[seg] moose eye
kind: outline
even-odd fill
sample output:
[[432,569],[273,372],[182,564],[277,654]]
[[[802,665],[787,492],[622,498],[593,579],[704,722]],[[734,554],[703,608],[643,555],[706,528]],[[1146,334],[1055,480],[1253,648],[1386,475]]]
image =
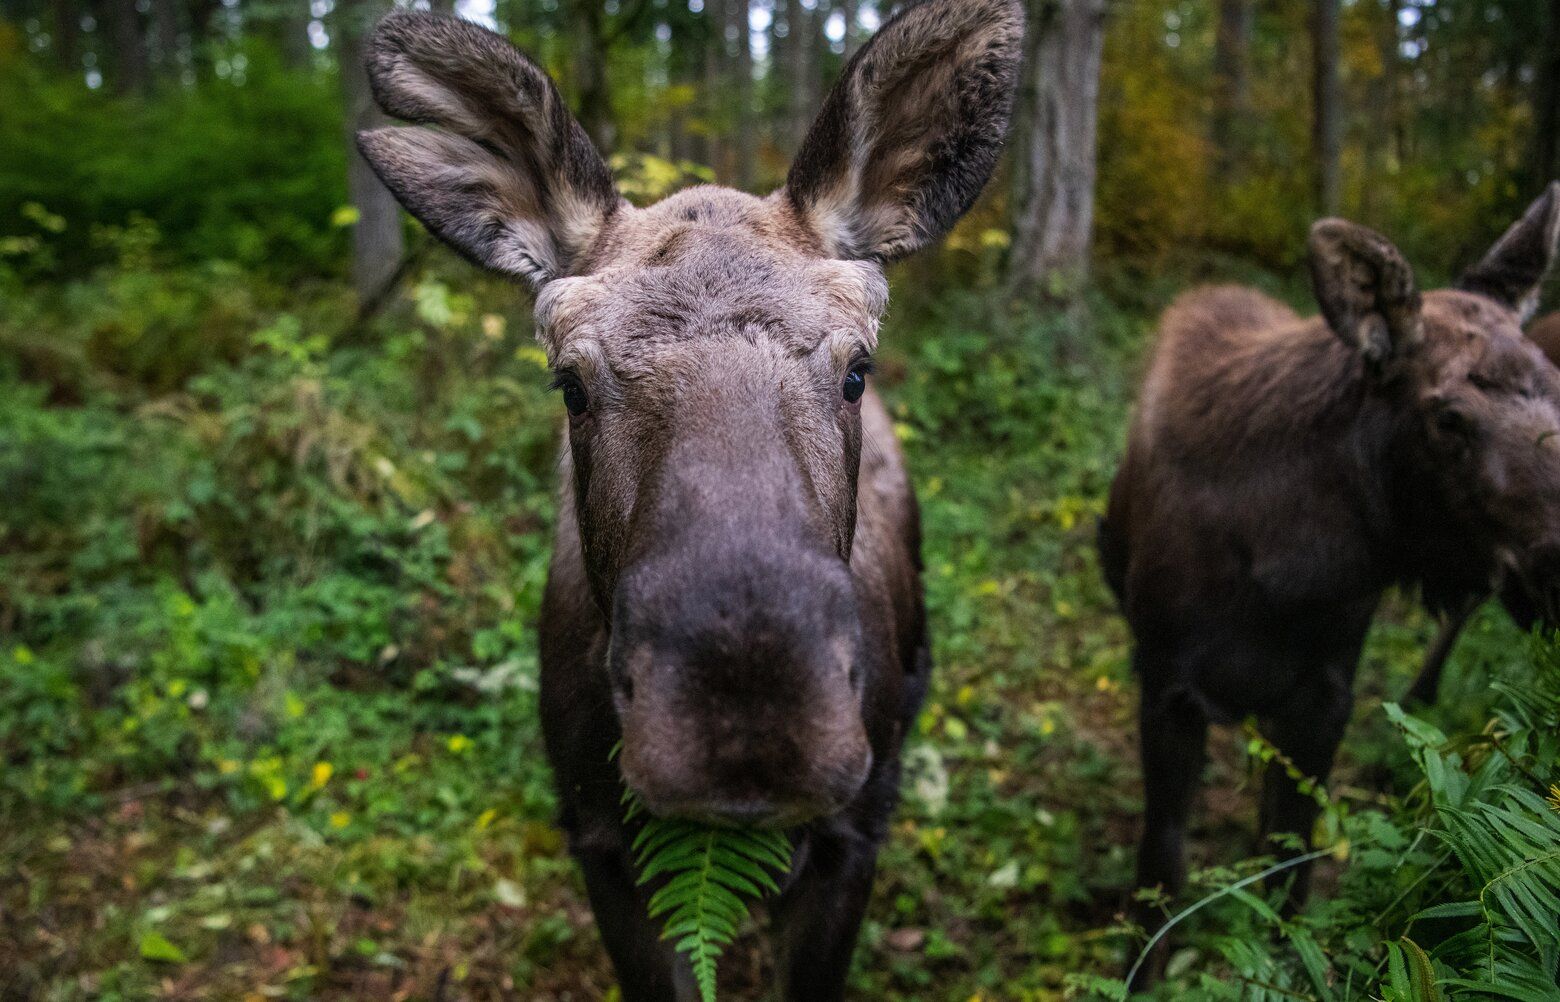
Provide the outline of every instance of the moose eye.
[[871,366],[865,363],[857,363],[847,372],[842,385],[842,396],[846,403],[854,403],[860,400],[866,390],[866,378]]
[[571,374],[559,374],[554,383],[555,387],[561,391],[565,406],[570,415],[577,417],[583,415],[589,408],[589,398],[583,385],[577,377]]

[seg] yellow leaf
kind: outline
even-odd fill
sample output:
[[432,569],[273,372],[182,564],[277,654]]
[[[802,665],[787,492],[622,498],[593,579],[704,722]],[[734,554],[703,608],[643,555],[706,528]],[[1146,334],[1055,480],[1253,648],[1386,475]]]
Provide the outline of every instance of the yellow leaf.
[[341,228],[356,225],[360,219],[360,212],[355,206],[343,205],[335,209],[330,216],[330,226]]
[[332,777],[334,770],[333,766],[330,762],[320,761],[314,764],[311,772],[310,789],[315,790],[322,788]]
[[471,747],[472,743],[470,739],[464,735],[460,734],[454,734],[448,740],[447,745],[450,752],[458,754],[465,752]]
[[476,820],[474,827],[478,831],[482,831],[488,828],[496,817],[497,813],[496,809],[490,808],[481,813]]
[[342,811],[338,811],[331,814],[329,820],[331,827],[338,829],[344,829],[350,823],[351,817],[347,812]]

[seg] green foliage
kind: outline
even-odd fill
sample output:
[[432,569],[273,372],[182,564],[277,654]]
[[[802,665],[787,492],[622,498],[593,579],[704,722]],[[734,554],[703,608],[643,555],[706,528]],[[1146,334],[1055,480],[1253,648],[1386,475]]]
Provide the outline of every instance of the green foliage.
[[[53,67],[48,16],[1,27],[0,127],[0,847],[0,927],[0,995],[137,1000],[172,990],[227,997],[495,996],[601,998],[611,978],[560,835],[537,723],[536,625],[553,521],[559,411],[517,294],[436,252],[420,257],[382,315],[361,325],[343,279],[355,211],[346,204],[339,84],[329,50],[288,69],[251,30],[265,14],[242,0],[145,95],[120,98]],[[982,293],[1006,256],[1006,186],[999,180],[940,250],[901,267],[877,376],[918,482],[936,673],[926,706],[908,738],[903,803],[892,823],[850,987],[854,998],[1036,1001],[1126,991],[1114,978],[1143,946],[1112,924],[1130,890],[1137,796],[1127,635],[1098,573],[1091,537],[1115,465],[1152,315],[1192,279],[1249,280],[1307,306],[1299,260],[1311,203],[1302,4],[1256,5],[1250,97],[1235,171],[1222,174],[1208,123],[1214,6],[1155,0],[1111,7],[1102,91],[1096,290],[1075,314],[1000,310]],[[1405,598],[1392,599],[1367,649],[1360,709],[1327,800],[1323,892],[1302,916],[1281,917],[1256,877],[1243,774],[1282,757],[1256,735],[1214,749],[1209,801],[1193,901],[1177,902],[1170,998],[1553,997],[1556,758],[1548,647],[1529,685],[1509,621],[1488,611],[1466,631],[1442,707],[1416,718],[1381,710],[1414,669],[1431,625]],[[1381,4],[1344,4],[1345,211],[1392,233],[1431,280],[1485,245],[1534,186],[1519,171],[1531,109],[1523,89],[1540,28],[1530,3],[1405,5],[1395,121],[1384,120]],[[607,16],[618,184],[636,202],[734,171],[738,88],[709,84],[711,24],[689,4],[625,4]],[[779,845],[719,847],[735,833],[662,835],[663,919],[710,977],[721,950],[728,996],[758,988],[734,907],[771,886]],[[760,67],[753,91],[755,188],[784,179],[796,82]],[[576,47],[575,4],[501,3],[495,12],[565,82]],[[828,50],[813,65],[822,82],[841,57]]]
[[[48,71],[36,60],[0,44],[0,92],[28,98],[0,102],[0,235],[34,236],[48,245],[49,261],[33,263],[38,274],[79,276],[114,256],[93,239],[99,227],[125,227],[134,216],[152,219],[168,238],[167,255],[177,263],[234,262],[249,270],[292,279],[340,275],[346,243],[344,230],[328,225],[332,212],[346,201],[345,156],[335,81],[330,77],[289,73],[260,45],[234,54],[246,71],[196,88],[175,88],[151,102],[124,101]],[[67,225],[51,233],[22,213],[28,203],[40,203]]]
[[774,876],[788,873],[791,863],[791,844],[783,832],[719,827],[690,821],[648,817],[633,842],[640,886],[661,881],[648,902],[649,917],[662,919],[662,938],[673,941],[675,948],[689,959],[703,1002],[717,1002],[717,961],[748,917],[748,901],[779,890]]
[[[1337,849],[1348,854],[1337,890],[1298,916],[1283,919],[1267,899],[1244,892],[1262,873],[1231,879],[1215,870],[1210,892],[1174,917],[1175,923],[1208,906],[1219,916],[1211,924],[1220,931],[1209,940],[1226,970],[1177,981],[1173,997],[1228,999],[1299,997],[1349,1002],[1374,998],[1395,1002],[1437,1002],[1488,998],[1553,999],[1560,951],[1560,643],[1534,640],[1531,676],[1494,684],[1502,698],[1489,724],[1478,733],[1452,739],[1432,724],[1389,703],[1383,708],[1410,754],[1418,781],[1386,811],[1359,812],[1342,819]],[[1124,982],[1074,981],[1078,988],[1103,997],[1124,998]]]

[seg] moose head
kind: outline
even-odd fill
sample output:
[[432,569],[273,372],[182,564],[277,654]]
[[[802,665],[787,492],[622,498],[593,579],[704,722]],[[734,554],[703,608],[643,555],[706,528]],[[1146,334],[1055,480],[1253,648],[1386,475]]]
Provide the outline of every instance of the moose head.
[[1541,283],[1554,260],[1560,240],[1560,182],[1554,182],[1452,288],[1419,294],[1412,270],[1397,249],[1380,234],[1341,220],[1324,220],[1313,226],[1310,247],[1315,292],[1332,332],[1361,352],[1375,392],[1393,394],[1401,404],[1410,445],[1401,459],[1409,489],[1423,498],[1422,509],[1440,512],[1445,529],[1478,551],[1475,563],[1508,577],[1507,600],[1520,620],[1560,622],[1560,372],[1521,330],[1537,308]]
[[780,825],[836,810],[857,794],[873,760],[863,705],[866,631],[857,578],[875,557],[858,543],[857,502],[862,446],[868,372],[888,291],[882,266],[938,239],[969,207],[993,170],[1006,130],[1022,32],[1018,0],[929,0],[901,13],[850,61],[804,141],[782,188],[763,198],[723,187],[697,186],[640,209],[620,198],[608,168],[546,74],[502,37],[469,23],[412,12],[389,15],[373,35],[368,62],[374,94],[387,113],[415,124],[362,133],[359,147],[388,187],[428,229],[477,264],[518,279],[536,292],[535,324],[567,411],[568,496],[588,590],[611,629],[606,665],[623,738],[621,769],[628,783],[655,812]]

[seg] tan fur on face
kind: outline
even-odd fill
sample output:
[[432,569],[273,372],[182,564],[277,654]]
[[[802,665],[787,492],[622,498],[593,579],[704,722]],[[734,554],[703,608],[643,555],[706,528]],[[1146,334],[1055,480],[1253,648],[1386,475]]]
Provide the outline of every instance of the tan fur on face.
[[570,342],[586,337],[603,344],[614,370],[627,379],[651,370],[659,348],[691,338],[745,330],[748,336],[770,338],[794,354],[813,351],[830,338],[843,345],[842,354],[873,351],[888,289],[880,267],[873,263],[820,258],[782,199],[762,199],[726,189],[703,187],[683,191],[649,208],[619,211],[591,252],[588,277],[564,279],[546,285],[536,303],[537,336],[555,367],[570,365]]

